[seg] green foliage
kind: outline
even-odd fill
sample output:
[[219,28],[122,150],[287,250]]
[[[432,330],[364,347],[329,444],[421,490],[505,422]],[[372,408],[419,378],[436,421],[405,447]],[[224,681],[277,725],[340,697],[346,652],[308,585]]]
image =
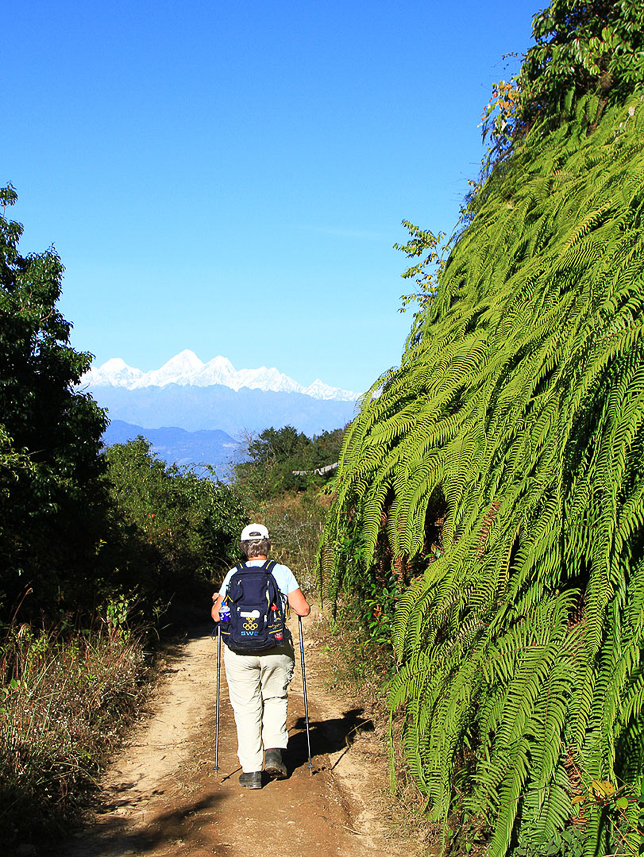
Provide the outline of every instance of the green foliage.
[[[552,0],[549,6],[533,18],[533,36],[536,44],[528,51],[518,79],[521,96],[522,122],[528,122],[538,118],[551,117],[563,109],[570,109],[571,91],[575,100],[591,92],[595,98],[621,102],[644,78],[644,34],[642,26],[642,6],[640,0]],[[599,117],[590,115],[593,122]]]
[[272,555],[293,569],[304,591],[310,591],[315,585],[315,558],[328,503],[323,493],[330,481],[333,471],[315,474],[315,470],[337,462],[343,435],[342,429],[323,433],[311,439],[291,426],[278,429],[269,428],[257,436],[248,438],[246,454],[248,460],[236,466],[234,488],[243,498],[253,518],[265,524],[271,533]]
[[[6,500],[11,497],[11,489],[19,478],[28,473],[32,478],[35,474],[35,467],[26,450],[17,450],[14,446],[11,438],[2,424],[0,424],[0,496]],[[3,525],[0,520],[0,539]]]
[[492,98],[485,110],[483,118],[484,137],[488,135],[492,143],[491,161],[495,162],[519,143],[536,123],[543,124],[550,129],[570,120],[577,111],[581,129],[593,130],[607,105],[621,103],[644,78],[644,32],[641,0],[551,0],[549,6],[534,17],[532,31],[535,44],[528,50],[518,76],[507,82],[502,80],[494,85]]
[[271,428],[266,429],[256,438],[251,439],[248,445],[248,453],[253,461],[260,463],[265,463],[271,461],[285,462],[297,455],[300,459],[305,455],[312,444],[308,437],[291,426],[286,426],[278,430]]
[[[248,499],[251,506],[258,506],[263,501],[277,497],[287,491],[304,491],[308,486],[320,487],[328,477],[310,472],[337,462],[343,434],[343,429],[323,433],[311,439],[291,426],[286,426],[279,429],[269,428],[258,435],[248,438],[246,453],[248,460],[235,466],[236,484]],[[292,471],[307,471],[308,475],[296,474]]]
[[91,364],[91,355],[75,351],[69,344],[70,325],[56,308],[61,291],[63,267],[54,249],[22,257],[17,248],[23,227],[5,217],[6,207],[15,203],[16,193],[10,185],[0,191],[3,210],[0,219],[0,615],[5,614],[28,586],[33,591],[35,604],[51,604],[91,588],[91,565],[95,554],[100,524],[100,438],[106,423],[105,415],[91,398],[74,387]]
[[[391,684],[390,705],[405,712],[404,742],[408,761],[435,819],[445,823],[455,811],[483,828],[490,857],[519,853],[635,853],[632,796],[641,794],[644,769],[644,682],[641,653],[644,648],[644,229],[644,98],[639,91],[624,104],[609,108],[594,135],[586,134],[589,103],[579,101],[578,117],[545,135],[539,127],[488,180],[470,222],[455,242],[434,298],[416,320],[399,368],[384,375],[365,396],[360,415],[346,431],[332,505],[319,554],[321,579],[331,595],[365,591],[389,569],[402,583],[392,634],[401,669]],[[616,803],[572,805],[571,796],[585,792],[593,780],[627,784],[628,813]],[[567,831],[579,813],[586,820],[574,834]]]
[[240,498],[231,487],[212,479],[200,477],[189,470],[167,465],[151,452],[149,442],[141,437],[128,443],[112,445],[106,453],[108,490],[112,506],[112,531],[103,550],[103,563],[118,570],[110,577],[110,588],[117,580],[122,591],[137,590],[148,604],[162,603],[177,595],[189,597],[194,593],[194,582],[215,580],[237,560],[239,535],[248,518]]
[[414,278],[418,291],[414,293],[401,296],[402,304],[400,312],[405,312],[408,305],[413,302],[417,302],[421,309],[425,308],[434,296],[438,286],[438,278],[445,265],[445,257],[448,245],[443,242],[446,234],[440,233],[435,236],[431,231],[423,230],[407,221],[403,221],[403,225],[410,233],[410,239],[405,245],[394,244],[394,249],[400,250],[406,254],[408,258],[416,259],[420,258],[419,262],[409,267],[401,276],[405,279]]

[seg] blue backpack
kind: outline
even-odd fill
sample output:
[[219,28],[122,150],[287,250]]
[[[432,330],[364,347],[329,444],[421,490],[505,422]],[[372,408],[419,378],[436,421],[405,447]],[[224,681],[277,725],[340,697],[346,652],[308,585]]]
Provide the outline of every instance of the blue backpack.
[[240,653],[251,651],[263,651],[280,645],[291,637],[285,623],[285,604],[287,599],[280,590],[271,569],[277,564],[272,560],[266,560],[262,566],[249,566],[244,563],[238,563],[230,580],[224,602],[230,609],[230,620],[221,626],[222,638],[231,650]]

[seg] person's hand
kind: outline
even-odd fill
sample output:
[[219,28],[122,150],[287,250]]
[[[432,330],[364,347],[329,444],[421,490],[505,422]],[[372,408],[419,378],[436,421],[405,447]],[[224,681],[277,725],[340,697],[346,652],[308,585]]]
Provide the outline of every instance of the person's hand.
[[300,588],[296,589],[288,594],[288,602],[290,606],[298,616],[306,617],[310,614],[311,608],[304,596]]
[[211,615],[214,621],[217,623],[220,621],[219,612],[223,599],[218,592],[213,595],[213,606],[211,609]]

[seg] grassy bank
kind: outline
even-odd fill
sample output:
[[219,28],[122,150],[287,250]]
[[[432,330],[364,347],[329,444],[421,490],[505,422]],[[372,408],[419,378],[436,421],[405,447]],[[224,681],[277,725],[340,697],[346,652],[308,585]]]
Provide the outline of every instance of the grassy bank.
[[147,667],[143,647],[135,637],[112,624],[104,623],[99,630],[70,632],[68,628],[36,632],[27,626],[6,628],[0,650],[0,840],[9,846],[38,842],[43,834],[56,836],[78,816],[95,786],[97,776],[140,704]]

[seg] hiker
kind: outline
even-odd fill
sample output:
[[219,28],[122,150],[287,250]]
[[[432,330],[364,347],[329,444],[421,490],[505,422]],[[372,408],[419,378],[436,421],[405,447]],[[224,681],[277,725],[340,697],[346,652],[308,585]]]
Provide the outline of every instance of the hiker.
[[[222,638],[226,642],[224,660],[230,699],[233,708],[238,738],[238,756],[242,769],[239,781],[244,788],[257,789],[262,788],[262,749],[264,771],[273,778],[284,779],[288,774],[282,758],[282,750],[287,747],[287,689],[294,673],[294,652],[291,634],[283,623],[276,623],[276,630],[266,649],[252,650],[253,640],[242,640],[243,651],[236,645],[234,615],[237,606],[231,603],[231,621],[222,623]],[[267,560],[271,545],[267,528],[260,524],[251,524],[242,530],[240,548],[247,561],[229,570],[218,593],[213,596],[212,618],[218,623],[229,602],[222,608],[231,583],[235,592],[240,591],[239,580],[245,578],[261,579],[258,570],[275,579],[269,583],[275,592],[277,602],[286,601],[298,616],[308,616],[311,609],[289,567]],[[271,615],[277,616],[284,606],[278,602]],[[242,611],[243,616],[259,615],[259,611]]]

